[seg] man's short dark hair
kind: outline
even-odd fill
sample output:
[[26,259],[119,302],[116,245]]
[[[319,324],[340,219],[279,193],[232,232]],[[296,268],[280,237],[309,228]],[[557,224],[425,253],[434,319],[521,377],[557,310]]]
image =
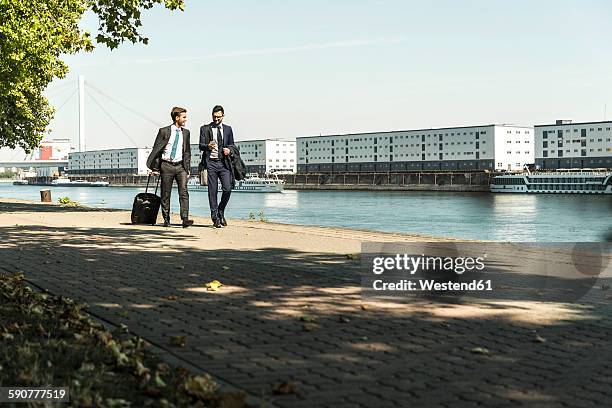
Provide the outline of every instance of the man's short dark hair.
[[188,111],[184,108],[180,107],[173,107],[171,113],[171,117],[174,124],[176,122],[176,118],[180,116],[181,113],[185,113]]
[[217,105],[213,108],[212,112],[213,114],[217,112],[221,112],[224,116],[224,110],[222,106],[221,105]]

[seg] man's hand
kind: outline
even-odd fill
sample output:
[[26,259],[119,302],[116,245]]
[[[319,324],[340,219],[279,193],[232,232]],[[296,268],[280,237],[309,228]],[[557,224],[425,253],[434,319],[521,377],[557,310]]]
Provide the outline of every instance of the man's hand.
[[153,171],[150,171],[150,174],[154,176],[159,176],[160,174],[160,172],[155,170],[151,170]]
[[230,153],[230,149],[228,148],[223,148],[223,154],[225,155],[229,155]]
[[215,146],[216,146],[216,142],[215,141],[211,141],[208,145],[209,149],[214,150]]

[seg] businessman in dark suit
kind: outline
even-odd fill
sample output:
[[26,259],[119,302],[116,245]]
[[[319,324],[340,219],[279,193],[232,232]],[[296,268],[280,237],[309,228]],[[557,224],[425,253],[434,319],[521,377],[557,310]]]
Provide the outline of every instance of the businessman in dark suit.
[[186,108],[174,107],[171,112],[173,124],[159,129],[153,148],[147,160],[147,167],[152,170],[153,174],[161,175],[161,207],[165,227],[170,226],[170,201],[173,182],[176,180],[178,188],[180,208],[180,213],[183,228],[193,225],[193,221],[189,219],[189,199],[187,187],[191,163],[190,136],[189,130],[184,128],[187,120]]
[[[218,105],[213,108],[212,115],[213,120],[210,124],[204,125],[200,128],[200,136],[199,147],[202,152],[202,160],[208,171],[208,195],[212,221],[215,228],[220,228],[228,225],[224,215],[225,210],[230,198],[232,185],[232,178],[231,165],[229,161],[230,151],[229,146],[234,145],[234,141],[233,132],[231,127],[222,123],[224,116],[224,110],[222,106]],[[221,200],[218,204],[218,181],[221,180],[222,192]]]

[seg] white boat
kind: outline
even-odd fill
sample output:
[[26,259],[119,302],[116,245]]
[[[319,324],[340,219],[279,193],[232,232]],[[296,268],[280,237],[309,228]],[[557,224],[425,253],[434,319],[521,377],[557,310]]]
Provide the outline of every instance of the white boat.
[[103,181],[96,181],[92,182],[84,180],[71,180],[66,177],[59,177],[51,182],[51,185],[55,186],[66,187],[109,187],[109,182]]
[[13,185],[27,185],[29,184],[28,180],[17,180],[13,182]]
[[605,169],[560,169],[554,172],[538,172],[534,173],[527,171],[526,173],[508,174],[494,177],[490,186],[490,191],[496,193],[539,193],[562,194],[612,194],[612,172]]
[[[276,177],[259,177],[258,174],[250,173],[246,175],[245,179],[235,182],[235,187],[231,191],[236,192],[265,193],[282,193],[284,189],[284,181],[275,176]],[[208,186],[201,186],[197,177],[191,177],[188,182],[189,189],[208,191]],[[219,182],[219,191],[221,191],[221,186]]]

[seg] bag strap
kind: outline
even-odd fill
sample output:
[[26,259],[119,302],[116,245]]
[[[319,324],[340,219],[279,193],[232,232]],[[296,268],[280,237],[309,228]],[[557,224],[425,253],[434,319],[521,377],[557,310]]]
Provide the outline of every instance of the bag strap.
[[148,175],[146,187],[145,192],[146,194],[148,191],[149,183],[151,175],[151,173],[148,174]]

